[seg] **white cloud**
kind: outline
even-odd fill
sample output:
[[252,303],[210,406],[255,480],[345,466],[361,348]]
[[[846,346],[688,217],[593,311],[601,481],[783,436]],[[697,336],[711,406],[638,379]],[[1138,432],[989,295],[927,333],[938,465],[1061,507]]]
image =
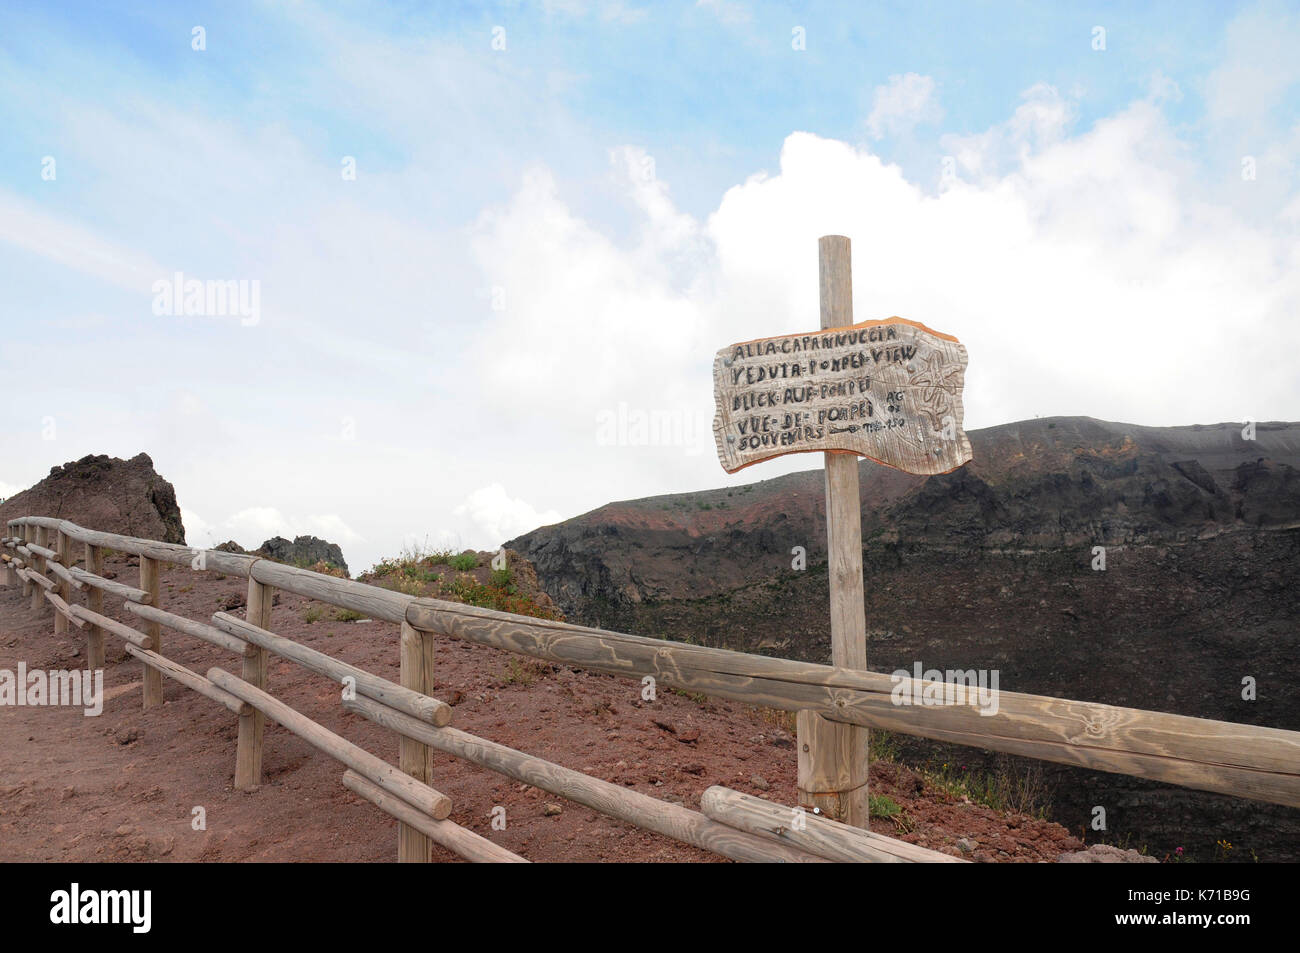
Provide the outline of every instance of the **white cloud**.
[[12,193],[0,189],[0,241],[8,242],[26,251],[53,261],[69,269],[89,275],[144,296],[150,295],[153,282],[170,273],[149,256],[106,239],[90,228],[70,222],[40,208]]
[[944,151],[954,156],[960,172],[985,182],[994,182],[1000,176],[1014,171],[1015,166],[1051,145],[1062,140],[1076,116],[1076,106],[1048,84],[1037,83],[1022,94],[1022,101],[1010,118],[979,134],[965,136],[948,134],[940,138]]
[[195,547],[209,548],[224,541],[216,539],[214,533],[215,527],[193,511],[181,505],[180,509],[182,521],[185,531],[185,544]]
[[302,535],[312,535],[343,546],[363,542],[364,538],[354,530],[337,514],[312,514],[300,519],[287,516],[275,507],[258,507],[243,509],[216,523],[210,523],[194,511],[182,506],[181,513],[189,545],[209,547],[232,539],[248,548],[255,548],[274,535],[292,538]]
[[1228,25],[1226,40],[1226,54],[1222,63],[1210,72],[1205,86],[1207,109],[1210,120],[1215,123],[1242,122],[1253,132],[1261,132],[1260,126],[1300,79],[1300,16],[1295,10],[1265,4],[1241,14]]
[[[1286,229],[1242,220],[1232,206],[1207,202],[1203,184],[1159,106],[1147,97],[1078,135],[1069,134],[1075,107],[1053,88],[1040,84],[1026,91],[1012,117],[980,136],[952,140],[968,176],[936,195],[866,150],[802,132],[785,139],[778,175],[758,175],[728,191],[708,222],[686,228],[664,189],[644,187],[641,202],[649,238],[621,249],[571,212],[550,177],[539,170],[527,179],[509,206],[482,222],[479,259],[510,275],[511,303],[499,326],[484,331],[483,362],[513,426],[562,444],[566,457],[550,459],[555,472],[578,472],[601,456],[570,438],[596,409],[679,406],[692,414],[710,405],[707,361],[716,348],[733,341],[817,326],[816,238],[825,233],[853,238],[857,319],[899,314],[959,336],[971,352],[966,404],[968,426],[983,426],[1046,414],[1081,414],[1160,425],[1300,415],[1300,391],[1282,356],[1300,346],[1300,330],[1289,319],[1300,304],[1299,254]],[[620,447],[629,477],[621,496],[719,484],[723,479],[711,462],[668,447],[653,457]],[[670,264],[677,249],[702,241],[690,282],[674,281]],[[1270,340],[1265,352],[1233,342]],[[807,468],[808,460],[794,457],[788,469]]]
[[866,121],[867,131],[875,139],[909,133],[917,125],[938,122],[942,117],[944,112],[934,96],[935,84],[933,77],[910,73],[890,75],[887,85],[877,86],[874,91],[872,109]]
[[337,514],[317,514],[310,515],[304,519],[293,535],[314,535],[325,540],[342,545],[348,545],[363,541],[363,537],[355,531]]
[[273,507],[251,507],[236,512],[221,523],[219,529],[219,534],[229,534],[227,538],[232,538],[246,548],[255,548],[268,539],[277,535],[290,537],[294,535],[290,522],[279,510]]
[[466,515],[495,545],[529,530],[559,521],[562,517],[556,510],[540,511],[523,499],[511,497],[499,482],[475,490],[455,512],[459,515]]
[[660,187],[652,183],[635,188],[646,214],[641,242],[623,249],[568,209],[551,174],[540,168],[528,174],[509,205],[485,214],[479,221],[473,248],[487,282],[502,288],[504,308],[478,326],[467,367],[476,389],[503,438],[521,426],[548,440],[572,439],[578,453],[596,449],[595,422],[598,412],[616,407],[620,399],[644,408],[680,409],[696,383],[676,373],[684,360],[699,360],[712,350],[701,313],[702,302],[690,290],[695,276],[708,259],[684,259],[678,253],[696,230],[672,209]]

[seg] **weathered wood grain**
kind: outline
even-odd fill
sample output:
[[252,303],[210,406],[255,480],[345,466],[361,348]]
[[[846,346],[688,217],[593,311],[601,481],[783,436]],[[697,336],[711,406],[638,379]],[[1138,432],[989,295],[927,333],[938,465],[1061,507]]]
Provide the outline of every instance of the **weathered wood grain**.
[[191,620],[187,618],[146,605],[129,602],[124,604],[124,608],[129,612],[147,620],[156,622],[165,627],[218,646],[241,656],[252,655],[257,649],[245,640],[211,625]]
[[822,859],[743,833],[707,819],[699,813],[581,773],[452,728],[435,728],[370,699],[344,700],[344,708],[362,714],[373,721],[438,750],[469,761],[616,818],[736,860],[750,862],[814,862]]
[[337,760],[385,790],[438,820],[444,819],[450,814],[451,806],[450,798],[425,784],[417,781],[390,764],[318,724],[262,690],[214,666],[206,674],[208,679],[217,686],[249,703],[271,720],[302,738],[314,747]]
[[251,568],[251,576],[258,581],[297,594],[363,613],[370,618],[399,623],[403,622],[406,607],[413,597],[346,579],[342,579],[259,559]]
[[[105,643],[103,629],[92,623],[87,630],[87,668],[93,671],[105,668]],[[85,574],[103,582],[111,582],[102,578],[103,569],[103,548],[84,542],[84,558]],[[91,611],[102,614],[104,590],[88,580],[77,577],[75,567],[69,571],[86,586],[86,607]],[[147,593],[140,591],[140,597],[147,597]]]
[[[256,706],[251,712],[242,713],[238,718],[236,759],[234,785],[237,790],[248,791],[256,790],[261,785],[265,716],[263,710]],[[255,580],[250,575],[246,600],[246,614],[248,625],[265,630],[270,626],[274,589]],[[242,656],[241,671],[243,681],[258,690],[265,689],[268,669],[268,654],[266,649],[256,645],[253,651]]]
[[[35,583],[41,590],[52,591],[56,588],[54,582],[34,568],[29,568],[21,571],[28,580]],[[41,598],[38,594],[37,599]]]
[[408,621],[417,628],[544,659],[638,679],[649,674],[668,686],[783,710],[811,709],[833,720],[1130,775],[1300,807],[1300,732],[1002,691],[997,694],[998,711],[986,716],[977,705],[897,705],[891,697],[895,690],[921,692],[923,684],[881,673],[856,671],[604,631],[551,620],[525,618],[456,603],[420,598],[408,610]]
[[67,520],[47,517],[22,517],[12,523],[26,531],[37,527],[64,532],[73,540],[115,551],[155,559],[159,561],[180,565],[192,565],[201,552],[206,570],[247,577],[252,564],[258,561],[259,557],[212,550],[203,550],[179,544],[167,543],[87,529]]
[[69,586],[77,590],[83,590],[87,584],[73,575],[72,571],[60,563],[54,562],[50,562],[46,564],[49,571],[63,581]]
[[70,564],[75,561],[71,556],[71,539],[60,530],[55,536],[55,558],[47,561],[47,567],[58,579],[56,591],[64,606],[63,610],[56,613],[54,630],[56,636],[67,633],[71,617],[66,614],[66,607],[71,595],[71,584],[64,564]]
[[150,636],[109,617],[77,605],[73,605],[68,608],[70,613],[78,618],[96,625],[101,629],[116,635],[137,646],[144,649],[152,649],[153,643]]
[[715,401],[714,436],[720,462],[728,473],[790,453],[834,450],[855,454],[916,474],[939,474],[955,469],[971,459],[970,443],[963,429],[962,387],[967,360],[966,350],[956,339],[904,318],[894,317],[836,328],[738,343],[718,350],[713,367]]
[[[424,696],[430,695],[433,687],[433,637],[428,633],[421,632],[403,621],[401,625],[400,650],[400,678],[402,687]],[[403,735],[399,735],[399,767],[417,780],[428,783],[432,780],[432,757],[429,747]],[[431,840],[417,827],[400,822],[398,832],[398,862],[429,862],[431,858]]]
[[27,548],[31,553],[38,555],[48,562],[59,562],[60,556],[57,550],[51,549],[41,545],[30,544]]
[[433,841],[471,862],[490,863],[529,863],[526,859],[448,820],[435,820],[421,813],[403,800],[392,796],[362,776],[349,769],[343,775],[343,785],[398,820],[400,826],[410,827],[428,841]]
[[[31,551],[30,560],[34,575],[30,576],[31,580],[41,585],[49,581],[45,576],[45,559],[35,551]],[[31,528],[34,536],[29,540],[28,546],[37,549],[41,549],[46,539],[46,529],[38,525]],[[41,588],[34,588],[31,594],[30,608],[34,612],[40,610],[44,603]]]
[[65,625],[69,623],[81,629],[86,623],[72,615],[68,604],[57,592],[47,590],[44,594],[44,598],[52,604],[56,611],[56,618],[64,620]]
[[310,670],[340,683],[346,678],[354,679],[357,693],[376,699],[423,721],[439,726],[449,724],[452,717],[451,707],[438,699],[410,689],[281,636],[219,611],[212,616],[214,625],[263,649],[292,660]]
[[85,544],[100,553],[98,571],[89,571],[74,567],[69,570],[70,574],[76,579],[86,585],[110,594],[122,599],[148,605],[152,600],[152,595],[145,590],[123,584],[116,581],[103,578],[100,574],[103,570],[102,563],[102,548]]
[[836,862],[901,863],[931,862],[964,863],[962,859],[824,818],[806,811],[797,816],[793,809],[721,786],[712,786],[705,791],[701,799],[701,812],[714,820],[759,836],[767,837]]
[[[840,668],[865,669],[867,664],[859,482],[857,457],[829,451],[824,456],[828,568],[832,664]],[[796,722],[798,761],[797,786],[801,805],[811,810],[815,808],[831,818],[866,830],[869,823],[868,766],[868,729],[824,720],[816,711],[799,711]],[[850,240],[843,236],[823,236],[819,241],[820,320],[823,330],[850,325],[853,319],[851,255]]]
[[[139,586],[150,595],[150,605],[158,606],[161,587],[161,563],[154,558],[142,556],[139,559]],[[161,672],[155,668],[145,665],[143,673],[142,707],[148,709],[161,706],[164,702]],[[143,630],[151,641],[150,650],[162,654],[162,628],[158,622],[146,619]]]
[[133,644],[128,643],[124,648],[126,652],[139,660],[144,664],[177,681],[200,694],[222,705],[232,712],[238,715],[250,710],[252,706],[235,696],[216,686],[201,675],[167,658],[149,650],[138,648]]

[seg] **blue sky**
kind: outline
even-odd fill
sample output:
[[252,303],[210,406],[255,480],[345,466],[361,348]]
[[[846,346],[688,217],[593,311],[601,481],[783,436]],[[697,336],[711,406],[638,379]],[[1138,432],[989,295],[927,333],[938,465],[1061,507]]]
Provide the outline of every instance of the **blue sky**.
[[[732,341],[816,326],[815,236],[840,231],[854,240],[858,318],[899,314],[958,335],[972,352],[965,411],[969,428],[1059,412],[1158,424],[1300,417],[1296,348],[1300,16],[1295,4],[826,4],[570,2],[508,4],[6,4],[0,11],[0,304],[5,357],[44,371],[0,408],[0,495],[27,486],[55,465],[88,453],[149,454],[177,488],[193,544],[309,531],[336,540],[360,567],[411,542],[482,546],[616,499],[757,480],[810,465],[797,456],[728,478],[712,458],[708,369],[714,349]],[[189,279],[258,282],[258,320],[154,313],[152,284],[180,271]],[[668,419],[673,431],[647,441],[625,428],[612,443],[602,420]]]

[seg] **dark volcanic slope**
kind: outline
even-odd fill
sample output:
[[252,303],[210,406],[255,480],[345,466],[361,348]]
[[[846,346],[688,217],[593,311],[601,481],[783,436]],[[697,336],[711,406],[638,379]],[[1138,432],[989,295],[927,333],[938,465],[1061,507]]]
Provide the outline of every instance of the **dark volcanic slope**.
[[[1243,440],[1241,423],[1158,429],[1077,417],[1036,419],[972,432],[973,461],[956,472],[929,478],[909,476],[866,461],[861,464],[869,660],[876,671],[910,666],[997,668],[1002,688],[1300,730],[1300,693],[1294,678],[1300,599],[1300,423],[1258,423],[1255,441]],[[820,469],[740,487],[614,503],[564,523],[543,527],[506,544],[535,562],[543,586],[571,620],[627,631],[821,661],[829,660],[823,483]],[[1300,812],[1097,773],[1054,767],[1056,818],[1077,831],[1097,804],[1106,805],[1111,837],[1128,830],[1162,851],[1184,846],[1207,858],[1220,837],[1265,859],[1300,859]],[[1240,685],[1246,675],[1259,682],[1258,701],[1242,701]],[[793,570],[791,549],[807,548],[808,569]],[[1094,546],[1106,546],[1106,571],[1092,570]]]
[[[974,460],[954,473],[931,478],[913,476],[863,460],[860,467],[865,538],[914,547],[927,543],[945,548],[958,544],[1053,548],[1188,539],[1227,530],[1286,524],[1300,520],[1300,423],[1258,424],[1255,441],[1242,440],[1240,423],[1159,429],[1076,417],[1037,419],[971,432]],[[704,597],[789,571],[791,547],[804,545],[812,562],[825,558],[824,481],[818,469],[738,487],[612,503],[560,524],[540,528],[507,543],[536,562],[546,588],[568,614],[584,619],[608,606],[631,605],[644,601]]]

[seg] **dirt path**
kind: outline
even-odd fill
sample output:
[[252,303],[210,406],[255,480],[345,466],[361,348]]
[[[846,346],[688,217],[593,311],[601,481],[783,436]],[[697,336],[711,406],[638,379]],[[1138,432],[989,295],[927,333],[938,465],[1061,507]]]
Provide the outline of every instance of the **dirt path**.
[[[166,679],[164,707],[146,712],[140,706],[141,665],[122,651],[120,639],[108,634],[104,713],[96,717],[60,707],[0,707],[0,859],[30,861],[391,861],[395,858],[396,822],[341,787],[342,767],[280,727],[267,727],[264,784],[256,793],[231,788],[237,721],[227,710]],[[696,808],[706,787],[720,783],[782,803],[795,803],[794,739],[777,717],[737,704],[699,700],[662,689],[653,704],[641,702],[637,682],[551,666],[439,636],[436,695],[455,704],[455,726],[638,791]],[[436,755],[436,786],[453,799],[452,820],[534,861],[717,861],[719,857],[638,829],[449,756]],[[958,855],[957,838],[971,837],[979,860],[1051,860],[1080,844],[1058,825],[959,803],[900,765],[872,765],[873,792],[890,794],[905,810],[912,829],[902,839]],[[272,613],[275,631],[370,671],[397,679],[398,626],[332,621],[333,608],[284,593]],[[85,661],[81,630],[55,637],[51,611],[31,612],[18,586],[0,589],[0,669],[78,669]],[[337,685],[273,655],[269,669],[268,689],[297,710],[396,764],[397,737],[340,707]],[[161,607],[197,620],[242,599],[247,582],[168,566],[163,575]],[[238,674],[238,658],[186,636],[164,630],[163,653],[200,673],[214,664]],[[129,585],[139,579],[135,559],[113,558],[106,567]],[[108,596],[106,613],[127,623],[138,622]],[[491,811],[504,806],[507,829],[491,830]],[[203,808],[206,830],[193,828],[194,808]],[[325,615],[319,622],[304,621],[314,607]],[[457,859],[438,849],[437,860]]]

